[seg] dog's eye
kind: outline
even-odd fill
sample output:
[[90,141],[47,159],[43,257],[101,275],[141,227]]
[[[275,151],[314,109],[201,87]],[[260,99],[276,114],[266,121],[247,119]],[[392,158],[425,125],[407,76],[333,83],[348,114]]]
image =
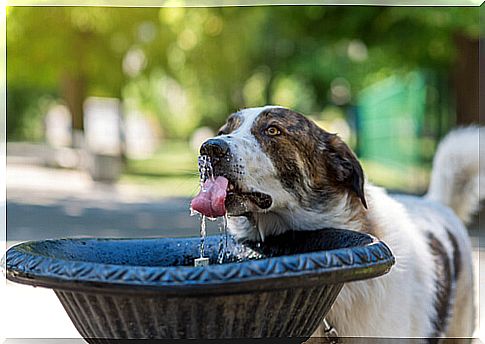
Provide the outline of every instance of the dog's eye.
[[277,127],[273,126],[270,126],[265,130],[267,135],[272,136],[277,136],[281,134],[281,132]]

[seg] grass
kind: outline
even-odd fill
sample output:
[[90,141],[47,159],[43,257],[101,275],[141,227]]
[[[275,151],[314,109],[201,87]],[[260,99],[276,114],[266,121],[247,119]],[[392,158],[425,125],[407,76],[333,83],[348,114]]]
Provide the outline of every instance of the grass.
[[119,183],[139,185],[143,187],[149,187],[155,195],[164,197],[173,196],[177,196],[190,197],[195,195],[198,190],[199,181],[197,163],[197,153],[192,150],[188,143],[168,141],[162,145],[160,149],[150,158],[137,160],[129,159]]
[[381,186],[394,191],[399,191],[408,193],[423,194],[427,189],[430,176],[430,167],[425,165],[404,166],[400,166],[372,161],[367,161],[361,161],[365,173],[369,181],[376,185]]

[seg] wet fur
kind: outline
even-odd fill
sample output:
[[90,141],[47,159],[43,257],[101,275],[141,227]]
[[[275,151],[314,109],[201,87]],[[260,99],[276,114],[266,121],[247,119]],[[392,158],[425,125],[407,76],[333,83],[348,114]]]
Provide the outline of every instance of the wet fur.
[[[448,208],[440,203],[438,186],[434,187],[433,197],[423,198],[389,195],[384,189],[376,187],[366,181],[360,164],[350,149],[337,135],[328,133],[300,114],[284,108],[271,106],[243,110],[230,116],[228,122],[222,127],[218,138],[228,141],[231,151],[230,166],[225,167],[229,175],[237,164],[238,175],[232,175],[245,190],[262,192],[271,195],[273,202],[270,208],[262,211],[250,203],[244,204],[246,213],[242,216],[229,216],[228,229],[240,240],[263,240],[268,236],[291,230],[312,230],[330,227],[369,232],[388,244],[396,258],[396,264],[389,274],[375,279],[346,284],[328,315],[328,319],[342,336],[401,337],[471,337],[474,326],[474,311],[471,252],[471,246],[463,222]],[[277,126],[282,132],[274,138],[266,133],[268,126]],[[468,210],[459,210],[466,215],[478,207],[473,203]],[[439,184],[440,176],[434,171],[435,186]],[[323,335],[322,328],[315,335]],[[439,156],[446,156],[446,151]]]

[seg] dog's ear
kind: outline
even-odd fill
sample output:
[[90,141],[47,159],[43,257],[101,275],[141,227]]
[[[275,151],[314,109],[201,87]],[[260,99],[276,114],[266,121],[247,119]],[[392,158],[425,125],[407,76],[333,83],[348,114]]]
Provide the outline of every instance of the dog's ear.
[[358,196],[361,201],[363,206],[367,209],[367,205],[364,192],[364,173],[362,167],[357,158],[348,146],[335,134],[330,134],[330,139],[328,140],[326,145],[328,154],[327,161],[336,179],[336,181],[348,187],[354,194]]

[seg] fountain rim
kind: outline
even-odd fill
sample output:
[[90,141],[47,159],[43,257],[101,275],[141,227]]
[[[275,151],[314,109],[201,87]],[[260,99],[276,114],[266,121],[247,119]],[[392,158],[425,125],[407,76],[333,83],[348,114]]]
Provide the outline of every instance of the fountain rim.
[[152,294],[223,294],[254,290],[269,290],[301,286],[301,278],[305,278],[305,285],[316,285],[337,284],[380,276],[387,273],[395,262],[395,258],[385,243],[366,233],[358,233],[370,237],[371,241],[363,245],[282,256],[222,264],[215,264],[202,267],[180,266],[151,266],[119,265],[60,259],[34,254],[24,249],[29,245],[41,242],[84,241],[176,240],[181,238],[92,238],[54,239],[21,243],[10,248],[4,257],[8,280],[19,283],[62,290],[69,290],[129,293],[133,291]]

